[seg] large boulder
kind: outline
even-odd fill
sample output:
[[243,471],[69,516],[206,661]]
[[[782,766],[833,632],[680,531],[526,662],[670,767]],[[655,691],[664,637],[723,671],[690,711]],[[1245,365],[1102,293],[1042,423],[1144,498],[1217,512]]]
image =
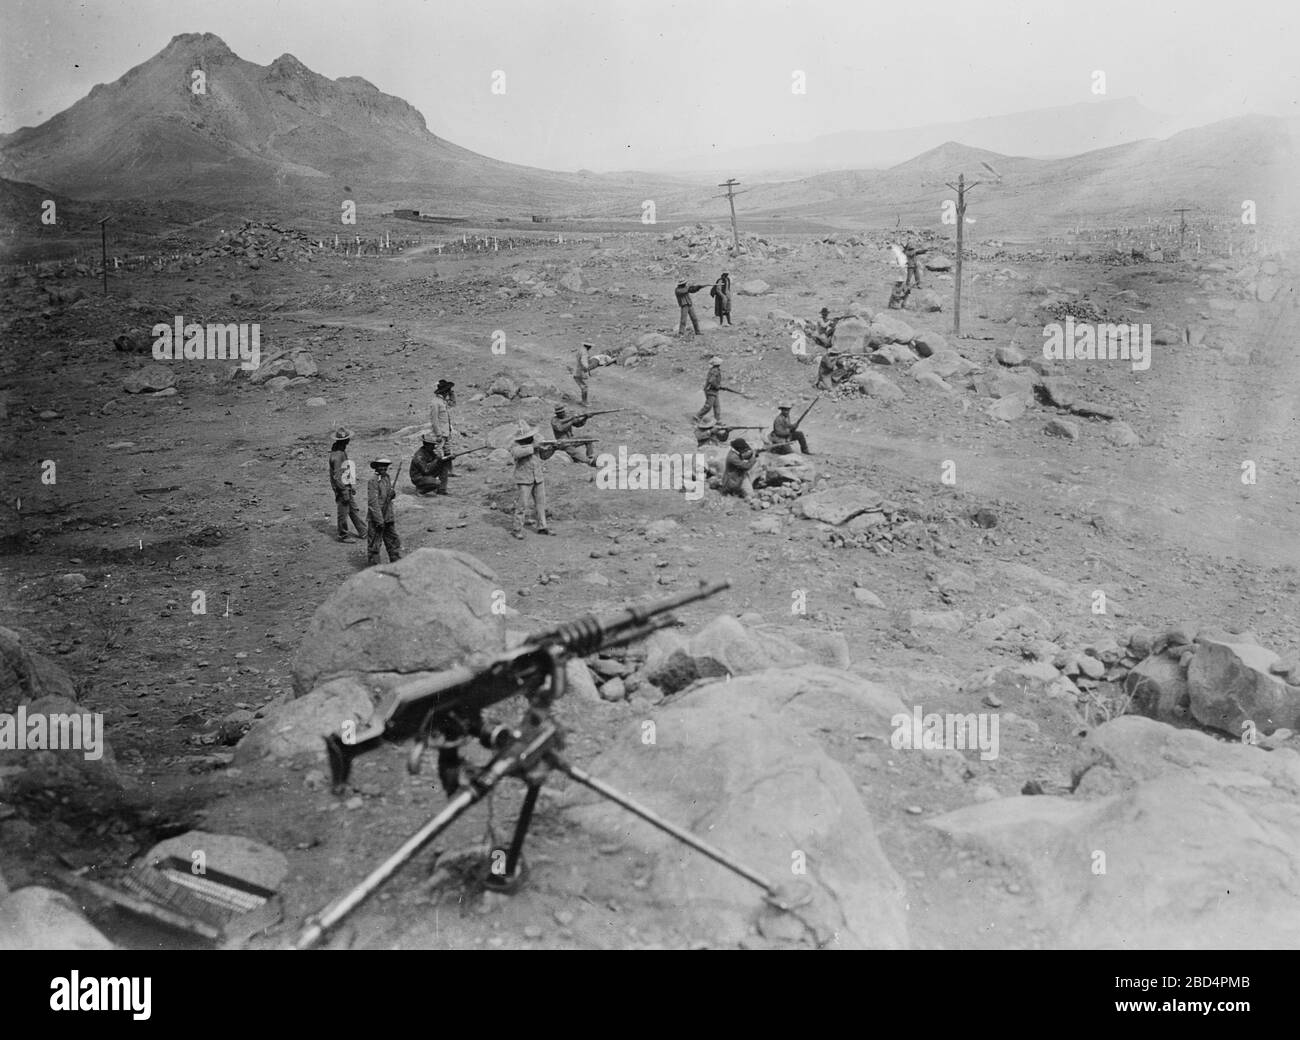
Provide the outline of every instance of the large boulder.
[[30,886],[15,891],[0,899],[0,950],[56,950],[60,951],[111,950],[117,948],[82,916],[70,898],[63,893],[39,886]]
[[817,471],[815,464],[808,457],[798,453],[779,455],[766,453],[760,456],[762,463],[762,476],[770,484],[774,483],[795,482],[810,484],[816,479]]
[[828,489],[800,497],[795,503],[796,513],[808,519],[827,523],[836,526],[842,525],[861,513],[880,509],[884,501],[883,495],[869,488],[861,485],[848,485]]
[[904,395],[902,390],[888,378],[873,371],[864,371],[856,374],[847,381],[852,386],[859,389],[865,395],[887,403],[902,399]]
[[1191,724],[1189,695],[1186,674],[1178,660],[1162,654],[1147,656],[1133,668],[1125,679],[1125,691],[1131,696],[1131,708],[1133,713],[1175,725],[1186,726]]
[[75,686],[70,678],[58,664],[40,654],[28,649],[19,633],[7,628],[0,627],[0,712],[12,714],[17,706],[47,696],[57,696],[74,700],[76,696]]
[[[593,772],[674,820],[686,822],[710,842],[773,881],[790,880],[792,864],[805,863],[807,872],[792,879],[810,886],[812,903],[788,915],[765,906],[754,885],[711,863],[658,830],[631,822],[625,811],[574,786],[566,812],[601,839],[631,847],[650,862],[648,896],[661,906],[691,906],[690,927],[713,946],[757,942],[755,930],[771,945],[900,948],[908,945],[904,886],[880,848],[872,820],[847,774],[801,727],[805,698],[852,696],[818,689],[835,681],[804,680],[798,670],[708,684],[655,714],[655,743],[644,745],[641,721],[630,723],[627,739],[616,739],[590,767]],[[626,899],[627,888],[619,886],[608,898]],[[875,713],[902,709],[881,703]],[[843,675],[844,688],[857,681]]]
[[935,354],[948,351],[948,345],[945,337],[940,333],[918,329],[911,346],[923,359]]
[[752,279],[746,281],[738,286],[738,291],[740,295],[749,296],[760,296],[770,291],[770,285],[761,279]]
[[172,366],[159,363],[151,363],[127,374],[122,381],[122,388],[129,394],[155,393],[174,386],[176,382],[176,375]]
[[1009,797],[957,810],[926,822],[980,854],[1006,860],[1028,883],[1028,910],[1050,946],[1119,949],[1293,948],[1300,943],[1300,817],[1295,795],[1300,788],[1300,756],[1287,748],[1271,752],[1135,716],[1123,716],[1094,729],[1083,746],[1089,758],[1073,796]]
[[264,759],[283,760],[306,754],[324,757],[324,737],[333,734],[346,738],[348,732],[357,733],[370,721],[377,696],[355,678],[339,677],[324,683],[304,695],[273,706],[249,730],[235,748],[235,763],[242,766]]
[[866,353],[869,347],[870,323],[859,317],[849,317],[838,322],[832,336],[832,346],[838,351],[852,355],[861,355]]
[[784,637],[770,631],[762,636],[749,632],[734,616],[720,615],[689,639],[688,650],[694,662],[697,677],[706,678],[754,673],[772,668],[788,667],[811,662],[811,656],[799,646]]
[[1268,669],[1280,659],[1275,653],[1252,643],[1198,634],[1195,651],[1186,674],[1190,713],[1202,725],[1240,737],[1244,721],[1252,721],[1259,732],[1266,735],[1280,727],[1300,729],[1300,687],[1291,686]]
[[913,328],[905,322],[890,313],[881,311],[873,317],[871,327],[871,336],[875,341],[883,344],[892,343],[898,343],[907,344],[912,342],[916,334]]
[[942,350],[917,362],[911,369],[911,376],[919,381],[925,373],[932,373],[944,379],[959,375],[964,375],[977,370],[979,366],[951,350]]
[[332,678],[347,676],[407,675],[417,671],[438,669],[469,653],[504,648],[503,617],[492,612],[493,594],[502,588],[496,575],[475,557],[460,552],[423,548],[394,563],[370,567],[348,579],[317,610],[292,662],[293,686],[299,697]]
[[934,253],[927,256],[923,263],[926,270],[933,272],[946,272],[952,269],[953,263],[951,259],[940,253]]

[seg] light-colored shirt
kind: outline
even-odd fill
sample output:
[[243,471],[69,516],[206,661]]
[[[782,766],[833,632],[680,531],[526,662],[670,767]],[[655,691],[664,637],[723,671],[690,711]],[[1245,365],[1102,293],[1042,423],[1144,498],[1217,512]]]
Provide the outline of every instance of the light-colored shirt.
[[445,437],[450,437],[452,433],[451,414],[451,407],[441,396],[435,395],[430,406],[430,420],[431,432],[438,436]]
[[515,443],[511,449],[511,454],[514,460],[514,478],[516,484],[529,484],[540,483],[544,481],[545,471],[544,463],[537,451],[536,445]]

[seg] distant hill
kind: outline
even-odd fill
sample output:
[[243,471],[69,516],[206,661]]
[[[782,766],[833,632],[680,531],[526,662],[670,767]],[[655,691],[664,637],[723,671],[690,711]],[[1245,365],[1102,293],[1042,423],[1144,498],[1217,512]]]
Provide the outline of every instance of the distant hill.
[[774,175],[782,171],[814,172],[841,169],[884,169],[950,141],[1003,154],[1055,158],[1162,135],[1170,125],[1168,118],[1144,108],[1134,97],[1081,103],[958,122],[949,122],[896,130],[840,132],[801,142],[790,142],[737,149],[665,164],[664,170],[726,171],[740,177],[750,173]]
[[[956,195],[946,184],[964,172],[968,182],[982,182],[970,194],[970,214],[979,232],[1008,234],[1020,229],[1040,229],[1073,221],[1129,223],[1172,219],[1171,208],[1187,205],[1203,216],[1226,221],[1240,220],[1242,201],[1254,200],[1261,219],[1290,225],[1300,213],[1287,188],[1300,153],[1297,122],[1271,117],[1249,115],[1181,132],[1163,140],[1145,140],[1052,160],[1010,156],[950,141],[886,170],[835,171],[789,181],[753,184],[737,202],[741,213],[765,219],[781,216],[817,220],[848,227],[905,224],[938,227],[943,201]],[[675,201],[675,208],[688,210],[706,207],[708,194],[701,189]]]
[[[335,213],[344,197],[353,198],[363,213],[394,204],[430,212],[484,214],[543,212],[581,213],[591,208],[626,210],[629,220],[640,215],[640,202],[651,190],[681,187],[681,181],[624,174],[558,173],[514,165],[479,155],[433,134],[417,109],[358,77],[326,78],[286,53],[265,67],[242,60],[213,34],[186,34],[175,37],[161,52],[108,85],[97,85],[87,96],[43,124],[0,136],[0,171],[13,179],[39,182],[80,198],[190,198],[212,204],[276,201],[283,208],[329,207]],[[206,95],[191,92],[191,76],[196,68],[206,74]]]

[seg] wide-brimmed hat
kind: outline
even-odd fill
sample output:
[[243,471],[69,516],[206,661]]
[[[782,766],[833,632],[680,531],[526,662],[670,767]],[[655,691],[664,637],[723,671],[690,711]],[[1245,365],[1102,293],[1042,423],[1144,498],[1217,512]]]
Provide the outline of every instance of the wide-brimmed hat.
[[731,441],[731,447],[739,452],[748,452],[750,449],[748,442],[742,438],[738,438]]
[[710,366],[719,366],[722,364],[722,360],[720,356],[715,356],[710,359]]
[[829,315],[829,307],[822,307],[819,313],[823,315]]
[[372,460],[370,463],[371,468],[377,469],[381,467],[386,467],[392,464],[390,459],[385,457]]
[[441,393],[445,391],[450,390],[455,386],[454,382],[444,379],[440,379],[437,384],[435,391],[437,393]]
[[780,404],[777,406],[779,411],[787,411],[791,410],[792,406],[788,404]]
[[567,410],[565,404],[556,404],[554,407],[554,414],[558,416],[559,415],[563,415]]
[[696,429],[710,429],[716,426],[716,421],[712,416],[694,420]]
[[351,439],[353,435],[351,430],[345,427],[341,426],[333,431],[332,437],[333,441],[347,441]]
[[535,438],[538,435],[536,429],[521,421],[513,438],[515,442],[520,442]]
[[424,444],[434,445],[438,444],[441,438],[433,433],[424,433],[422,436],[422,440]]

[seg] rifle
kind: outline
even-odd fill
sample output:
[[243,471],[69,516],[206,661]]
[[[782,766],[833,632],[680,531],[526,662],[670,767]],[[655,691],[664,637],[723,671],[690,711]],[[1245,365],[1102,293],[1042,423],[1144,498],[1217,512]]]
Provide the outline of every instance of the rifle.
[[748,400],[752,400],[752,397],[744,392],[720,385],[719,390],[732,393],[742,397]]
[[724,432],[724,436],[728,436],[732,433],[739,430],[762,430],[766,428],[762,426],[716,426],[711,428],[715,431],[719,430]]
[[538,447],[559,448],[561,449],[586,444],[593,444],[597,442],[597,438],[572,438],[556,441],[544,441],[538,442]]
[[449,462],[464,455],[487,450],[493,450],[491,445],[485,445],[438,457],[438,462]]
[[586,420],[604,414],[611,414],[623,411],[624,409],[608,409],[582,413],[572,418]]
[[793,425],[791,429],[792,433],[798,430],[799,427],[803,420],[821,398],[819,394]]
[[[590,614],[530,636],[515,648],[498,653],[472,655],[447,669],[406,682],[379,699],[371,720],[348,741],[336,733],[325,738],[335,794],[345,793],[353,759],[383,743],[415,739],[406,767],[415,774],[432,739],[439,738],[438,774],[450,802],[359,883],[307,922],[295,945],[300,950],[314,946],[417,853],[507,777],[522,779],[528,789],[501,872],[497,854],[486,883],[499,891],[514,891],[525,875],[522,848],[542,784],[551,770],[558,771],[619,805],[761,888],[769,904],[788,912],[811,901],[811,889],[800,883],[780,889],[758,874],[567,761],[560,754],[564,735],[550,713],[552,703],[567,691],[566,661],[637,641],[675,622],[670,611],[708,598],[730,587],[729,581],[720,581],[640,606],[631,606],[602,618]],[[485,723],[481,711],[518,693],[525,696],[529,704],[518,727]],[[495,754],[481,771],[462,770],[459,746],[473,738]]]

